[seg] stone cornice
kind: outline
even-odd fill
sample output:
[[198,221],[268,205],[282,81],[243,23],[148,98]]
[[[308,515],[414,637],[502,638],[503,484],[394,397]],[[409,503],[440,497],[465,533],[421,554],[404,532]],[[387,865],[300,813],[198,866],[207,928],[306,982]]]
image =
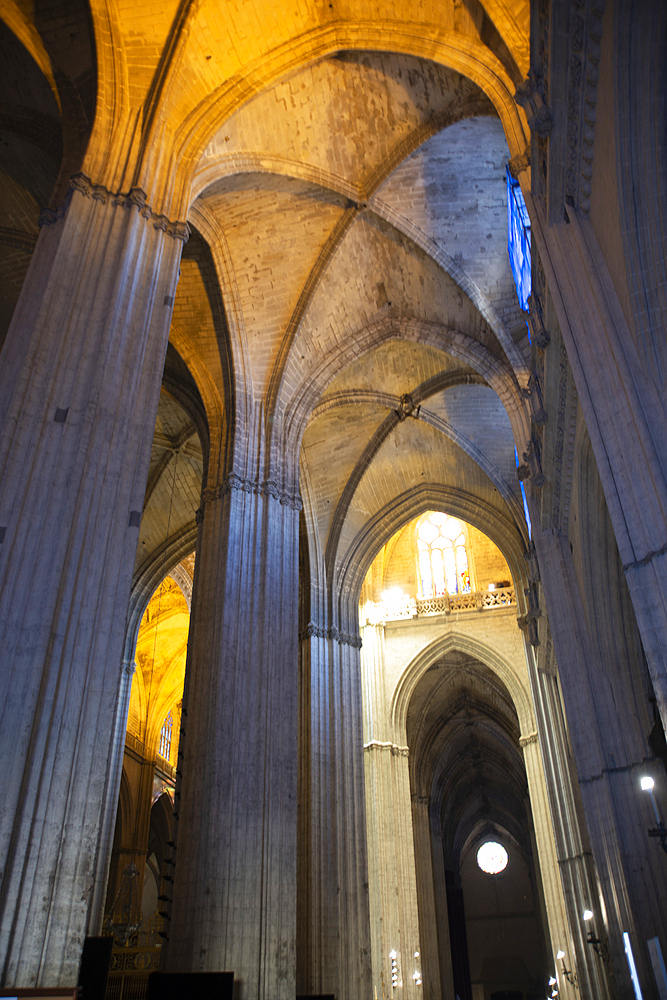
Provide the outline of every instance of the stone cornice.
[[299,633],[299,639],[302,640],[313,637],[330,639],[337,642],[342,645],[349,645],[355,648],[362,648],[362,640],[360,636],[341,632],[334,627],[326,628],[317,625],[310,621],[304,630]]
[[191,231],[187,222],[171,221],[164,215],[154,211],[147,205],[147,194],[138,187],[133,188],[126,194],[112,192],[102,185],[94,183],[82,173],[77,173],[70,179],[70,188],[64,202],[56,210],[45,208],[40,215],[39,226],[53,225],[63,218],[71,201],[74,191],[78,192],[86,197],[99,202],[129,209],[136,206],[141,217],[153,223],[153,228],[161,231],[172,238],[187,242]]
[[275,482],[271,480],[260,481],[243,478],[232,472],[226,478],[222,484],[214,488],[207,487],[202,492],[202,505],[214,502],[232,491],[236,491],[269,497],[278,500],[280,504],[299,511],[304,509],[300,495],[280,490]]

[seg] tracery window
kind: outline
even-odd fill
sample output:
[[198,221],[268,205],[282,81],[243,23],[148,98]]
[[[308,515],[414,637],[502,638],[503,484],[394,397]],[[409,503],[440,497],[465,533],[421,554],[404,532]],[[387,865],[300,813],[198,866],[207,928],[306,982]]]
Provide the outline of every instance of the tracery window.
[[441,596],[445,594],[466,593],[471,592],[471,583],[463,522],[442,512],[430,512],[419,521],[417,527],[417,547],[422,594],[424,598]]
[[514,278],[521,309],[528,311],[528,299],[531,293],[531,225],[525,202],[518,180],[514,179],[510,173],[509,168],[506,168],[507,188],[508,236],[508,249],[512,271]]
[[173,721],[172,711],[170,711],[165,719],[161,730],[158,754],[164,759],[169,761],[171,749]]

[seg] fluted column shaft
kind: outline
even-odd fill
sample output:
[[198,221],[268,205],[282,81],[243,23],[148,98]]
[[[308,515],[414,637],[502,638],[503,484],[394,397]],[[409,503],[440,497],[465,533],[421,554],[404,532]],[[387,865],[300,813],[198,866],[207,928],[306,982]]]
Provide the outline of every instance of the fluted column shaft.
[[231,474],[220,486],[204,491],[204,516],[200,530],[181,737],[182,756],[173,906],[164,965],[167,971],[234,971],[238,1000],[293,1000],[295,994],[297,727],[298,669],[297,665],[298,545],[298,498],[281,494],[271,482],[255,483]]
[[334,994],[338,1000],[352,1000],[371,995],[370,922],[369,916],[360,659],[360,638],[310,624],[301,639],[301,668],[299,822],[297,994]]
[[[544,532],[535,537],[569,727],[579,779],[579,785],[602,895],[603,907],[595,887],[589,886],[588,906],[595,914],[593,921],[583,929],[608,942],[618,997],[630,1000],[634,994],[623,945],[622,933],[628,931],[644,996],[653,999],[656,995],[646,942],[666,925],[667,882],[662,854],[645,831],[652,821],[648,802],[643,801],[638,778],[648,772],[659,778],[659,768],[642,758],[645,734],[631,724],[633,717],[625,704],[618,703],[619,673],[624,667],[622,660],[615,662],[610,652],[604,662],[591,639],[577,593],[578,587],[566,538]],[[624,743],[617,743],[620,733]]]
[[[378,997],[393,997],[399,1000],[415,1000],[422,997],[422,987],[416,985],[412,975],[422,967],[416,965],[415,952],[421,952],[419,928],[410,785],[407,746],[394,743],[385,679],[384,644],[384,625],[368,626],[363,629],[364,652],[363,659],[365,767],[368,824],[369,874],[373,971],[373,985]],[[395,952],[399,980],[396,989],[392,990],[391,952]]]
[[42,230],[4,347],[0,403],[0,632],[3,657],[0,740],[4,777],[0,840],[0,948],[3,984],[21,986],[75,984],[91,903],[97,912],[108,847],[109,760],[113,756],[124,626],[179,260],[186,227],[174,226],[148,211],[142,191],[118,198],[78,176],[65,209]]

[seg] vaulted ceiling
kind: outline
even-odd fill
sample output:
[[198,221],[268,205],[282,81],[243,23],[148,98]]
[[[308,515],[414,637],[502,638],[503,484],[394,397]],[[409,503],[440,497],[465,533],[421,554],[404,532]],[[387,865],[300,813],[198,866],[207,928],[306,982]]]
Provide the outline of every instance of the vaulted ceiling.
[[[253,458],[241,455],[253,411],[262,408],[270,475],[302,493],[313,567],[332,582],[355,557],[361,537],[403,498],[406,506],[433,507],[433,491],[464,498],[467,519],[484,527],[498,520],[497,540],[526,537],[514,460],[514,440],[525,441],[529,345],[507,258],[505,168],[511,153],[523,151],[528,131],[511,95],[528,69],[528,3],[523,0],[446,0],[438,5],[406,3],[399,13],[385,4],[344,3],[244,4],[222,10],[216,0],[154,8],[62,0],[59,23],[2,0],[2,52],[23,83],[0,110],[7,147],[0,147],[0,229],[12,251],[2,255],[7,322],[36,238],[38,209],[62,198],[62,178],[77,167],[114,190],[142,184],[153,206],[172,214],[186,210],[193,235],[183,254],[135,570],[134,628],[160,574],[193,549],[200,487]],[[66,28],[74,56],[66,60]],[[386,539],[376,530],[375,549]]]

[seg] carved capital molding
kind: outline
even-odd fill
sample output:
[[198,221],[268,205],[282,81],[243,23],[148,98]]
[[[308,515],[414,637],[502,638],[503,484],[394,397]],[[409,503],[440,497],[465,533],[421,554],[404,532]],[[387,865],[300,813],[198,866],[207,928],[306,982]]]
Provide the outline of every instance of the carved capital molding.
[[569,44],[568,77],[567,162],[565,176],[566,202],[576,207],[585,215],[589,215],[596,116],[597,94],[601,53],[602,21],[605,5],[604,0],[579,0],[573,6],[568,34]]
[[364,744],[364,751],[373,751],[378,750],[383,751],[388,750],[394,756],[398,756],[409,757],[409,748],[406,746],[402,747],[391,742],[374,741]]
[[279,501],[281,505],[297,510],[304,509],[300,495],[280,490],[275,482],[271,480],[259,481],[243,478],[232,472],[226,478],[222,484],[213,488],[207,487],[202,492],[202,505],[214,502],[233,491],[241,492],[269,497]]
[[313,637],[324,638],[337,642],[342,645],[348,645],[360,649],[362,646],[362,640],[360,636],[342,632],[334,627],[327,628],[319,626],[312,622],[309,622],[305,629],[300,632],[299,639],[302,640]]
[[44,209],[40,215],[39,226],[56,224],[65,215],[75,190],[86,197],[99,202],[129,209],[136,208],[142,217],[153,224],[153,228],[185,243],[189,239],[190,229],[187,222],[172,221],[166,216],[152,210],[147,203],[147,194],[138,187],[133,188],[127,193],[112,193],[103,185],[94,183],[84,173],[77,173],[71,177],[69,190],[62,204],[56,210]]
[[522,749],[529,745],[538,743],[538,734],[536,731],[532,733],[519,739],[519,744]]
[[547,138],[551,133],[554,122],[552,112],[546,101],[546,88],[542,76],[535,68],[531,67],[527,78],[521,86],[515,92],[515,102],[526,110],[528,124],[532,132],[543,138]]
[[508,162],[508,168],[511,175],[515,180],[518,180],[519,174],[523,171],[529,169],[531,165],[531,156],[530,147],[526,145],[526,148],[522,154],[518,154],[510,159]]

